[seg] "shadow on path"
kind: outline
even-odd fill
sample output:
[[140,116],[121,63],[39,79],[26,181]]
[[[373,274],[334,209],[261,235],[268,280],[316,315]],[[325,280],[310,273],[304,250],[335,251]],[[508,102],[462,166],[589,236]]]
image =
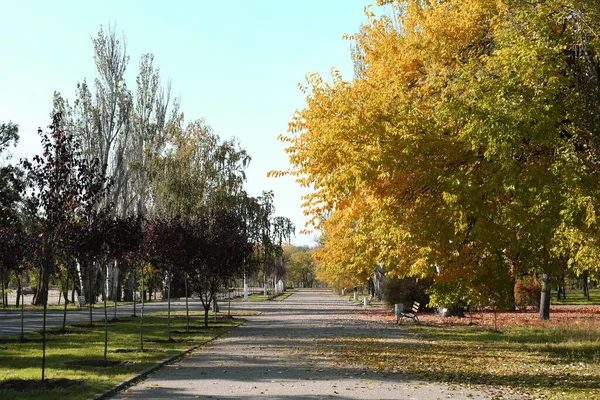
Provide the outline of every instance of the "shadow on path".
[[493,389],[481,390],[454,385],[450,387],[438,384],[421,382],[395,373],[385,374],[370,371],[359,365],[350,367],[337,359],[338,355],[324,351],[320,344],[329,341],[342,345],[359,339],[397,342],[407,346],[414,345],[414,341],[404,336],[397,326],[353,321],[352,314],[363,311],[361,307],[329,293],[300,291],[282,302],[239,303],[239,309],[264,311],[262,315],[247,317],[247,322],[228,336],[220,339],[180,361],[154,373],[146,380],[112,397],[114,399],[168,399],[191,398],[234,399],[310,399],[332,397],[343,399],[435,399],[442,398],[465,399],[515,398],[502,395],[501,391]]

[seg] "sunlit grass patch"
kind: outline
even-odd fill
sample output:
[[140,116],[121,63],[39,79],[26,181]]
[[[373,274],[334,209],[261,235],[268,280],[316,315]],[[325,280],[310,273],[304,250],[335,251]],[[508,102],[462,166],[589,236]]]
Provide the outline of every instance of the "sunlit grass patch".
[[584,295],[583,291],[566,291],[566,299],[557,300],[555,296],[551,296],[551,303],[554,305],[600,305],[600,289],[590,289],[590,299],[588,300]]
[[[284,292],[276,295],[266,295],[259,293],[255,293],[248,296],[248,301],[252,302],[271,301],[280,301],[284,300],[298,291],[294,289],[288,289]],[[242,296],[237,298],[231,300],[233,301],[240,302],[245,302]]]
[[[229,313],[227,309],[226,305],[221,305],[221,311],[216,313],[211,310],[209,310],[208,314],[210,318],[214,319],[215,317],[220,318],[227,318],[230,316],[235,318],[239,317],[256,315],[260,315],[263,313],[259,311],[245,310],[233,310]],[[198,323],[198,321],[203,321],[204,316],[205,314],[204,310],[198,310],[197,308],[189,311],[189,317],[195,319],[194,323]],[[178,310],[176,311],[171,311],[171,317],[186,317],[186,310]],[[169,313],[166,311],[159,311],[146,314],[152,316],[159,316],[166,317]]]

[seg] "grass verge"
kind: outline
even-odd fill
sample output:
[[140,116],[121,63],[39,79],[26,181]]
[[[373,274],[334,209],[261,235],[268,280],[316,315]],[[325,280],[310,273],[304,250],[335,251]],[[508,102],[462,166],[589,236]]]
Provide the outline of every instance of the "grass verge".
[[590,289],[590,298],[589,300],[584,296],[583,291],[567,291],[566,299],[557,300],[555,295],[551,297],[552,305],[600,305],[600,289]]
[[[270,295],[265,296],[264,294],[260,293],[255,293],[248,296],[248,302],[275,301],[281,301],[285,299],[298,291],[294,289],[286,289],[286,291],[282,293],[278,294],[274,296]],[[235,297],[237,298],[232,298],[232,302],[244,302],[243,297]]]
[[46,377],[48,381],[45,387],[40,386],[41,370],[41,334],[37,332],[25,334],[25,341],[19,341],[17,337],[0,337],[0,398],[38,399],[42,400],[63,398],[74,399],[85,399],[109,389],[124,380],[150,367],[163,360],[229,331],[240,323],[240,319],[222,319],[206,328],[202,327],[202,321],[194,319],[189,333],[186,333],[185,318],[176,317],[171,319],[172,341],[167,341],[167,320],[161,317],[150,316],[144,318],[144,352],[139,352],[139,318],[120,319],[109,324],[108,364],[103,362],[104,340],[103,323],[96,323],[94,327],[80,325],[67,327],[66,333],[59,334],[56,328],[48,336],[46,366]]
[[[260,315],[263,313],[259,311],[241,310],[232,310],[229,315],[227,309],[222,306],[221,311],[215,314],[212,310],[209,310],[209,321],[214,321],[215,315],[218,319],[223,318],[228,318],[230,316],[234,318],[248,316]],[[195,318],[199,323],[203,323],[204,314],[204,310],[199,310],[195,309],[189,311],[190,318]],[[186,317],[186,310],[179,310],[177,311],[171,311],[171,317]],[[157,311],[146,315],[154,316],[158,316],[165,317],[168,315],[167,311]]]

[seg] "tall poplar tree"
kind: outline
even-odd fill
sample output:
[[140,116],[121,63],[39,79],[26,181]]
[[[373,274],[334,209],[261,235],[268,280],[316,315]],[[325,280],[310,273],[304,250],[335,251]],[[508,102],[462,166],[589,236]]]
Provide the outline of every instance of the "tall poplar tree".
[[[152,206],[148,172],[154,158],[163,150],[164,141],[163,134],[167,126],[178,117],[178,101],[170,98],[170,83],[164,86],[161,81],[159,68],[155,67],[153,54],[144,54],[141,58],[133,92],[128,85],[125,79],[129,60],[125,35],[118,33],[113,25],[106,29],[101,27],[96,37],[92,37],[96,77],[91,85],[85,79],[77,84],[75,100],[71,103],[59,93],[54,94],[54,109],[64,113],[66,129],[80,139],[85,154],[99,159],[105,176],[112,184],[110,197],[106,201],[114,205],[112,213],[122,217],[137,214],[146,214]],[[109,297],[115,300],[119,299],[121,275],[127,271],[119,271],[117,262],[111,262],[108,269]],[[130,270],[127,293],[133,294],[133,275]],[[89,273],[97,274],[97,268]]]

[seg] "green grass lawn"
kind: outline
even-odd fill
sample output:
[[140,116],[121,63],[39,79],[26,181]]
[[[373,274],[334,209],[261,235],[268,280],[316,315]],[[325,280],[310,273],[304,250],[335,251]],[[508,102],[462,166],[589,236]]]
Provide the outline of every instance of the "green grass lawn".
[[[171,322],[172,342],[167,342],[167,319],[163,317],[149,316],[144,318],[144,352],[139,351],[139,318],[120,319],[109,324],[108,365],[103,365],[104,337],[104,326],[102,322],[97,322],[94,327],[80,325],[68,327],[65,334],[48,334],[46,378],[50,380],[66,379],[70,386],[50,389],[40,389],[42,347],[41,342],[41,334],[37,332],[25,334],[25,342],[19,342],[16,337],[0,337],[0,399],[85,399],[110,388],[127,378],[155,364],[159,361],[227,332],[240,323],[240,319],[219,319],[216,323],[211,319],[208,329],[203,327],[203,320],[196,318],[192,319],[190,333],[185,333],[185,318],[180,317],[172,318]],[[19,380],[26,380],[25,386],[14,389]]]
[[553,296],[551,298],[551,303],[554,305],[600,305],[600,289],[590,289],[590,298],[589,302],[585,296],[584,297],[583,291],[566,291],[566,299],[556,300],[556,292],[553,292]]
[[[220,312],[215,313],[210,309],[208,314],[210,319],[209,321],[213,321],[215,317],[220,318],[227,318],[230,316],[234,318],[246,316],[258,315],[263,314],[259,311],[239,310],[232,310],[230,314],[227,309],[227,305],[220,305],[220,306]],[[189,310],[189,315],[191,319],[194,318],[202,322],[203,323],[205,314],[203,309],[194,308]],[[179,310],[177,311],[171,311],[171,317],[186,317],[186,310]],[[166,317],[168,313],[167,311],[158,311],[147,314],[147,315],[152,316],[157,316]]]

